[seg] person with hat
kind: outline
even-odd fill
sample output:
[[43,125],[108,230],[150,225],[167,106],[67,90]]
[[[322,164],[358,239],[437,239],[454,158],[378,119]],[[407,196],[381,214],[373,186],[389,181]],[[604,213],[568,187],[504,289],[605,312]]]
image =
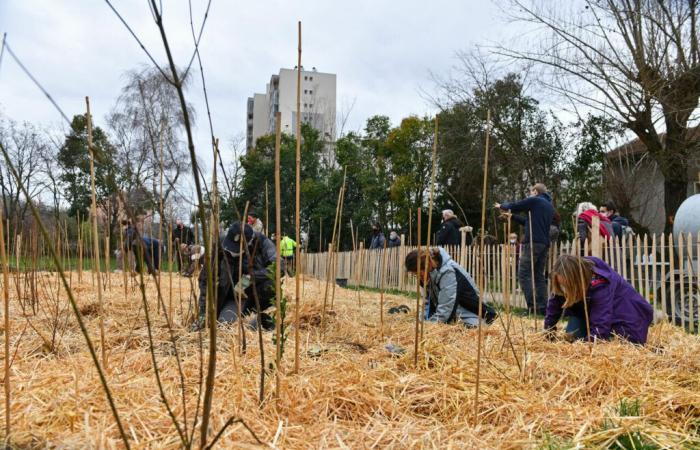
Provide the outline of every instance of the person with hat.
[[[260,324],[266,331],[274,328],[274,322],[271,316],[264,311],[272,305],[275,293],[273,279],[270,275],[276,260],[276,249],[274,243],[260,232],[255,232],[251,226],[246,223],[242,231],[240,222],[236,222],[228,230],[215,256],[219,261],[212,261],[212,268],[218,262],[219,273],[217,283],[217,320],[221,323],[233,323],[238,319],[239,301],[242,315],[257,314],[256,297],[260,308],[260,315],[251,322],[251,326],[256,327]],[[207,272],[205,267],[200,273],[199,280],[200,293],[199,300],[199,321],[194,324],[193,329],[197,330],[203,328],[206,308]],[[239,277],[239,262],[242,262],[242,276]]]

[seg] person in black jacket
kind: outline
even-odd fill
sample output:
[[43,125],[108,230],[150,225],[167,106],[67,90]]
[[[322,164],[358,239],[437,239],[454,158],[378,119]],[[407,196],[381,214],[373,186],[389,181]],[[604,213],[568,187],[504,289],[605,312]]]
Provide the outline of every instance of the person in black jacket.
[[600,207],[599,212],[609,218],[612,223],[613,232],[616,239],[621,239],[626,230],[629,226],[629,222],[627,218],[624,217],[619,214],[614,203],[611,201]]
[[[240,298],[242,316],[257,312],[256,295],[260,306],[260,315],[253,322],[255,328],[261,323],[264,330],[274,329],[274,322],[271,316],[264,311],[272,306],[275,293],[272,272],[272,267],[276,260],[276,245],[262,233],[255,232],[251,226],[246,223],[242,235],[240,222],[236,222],[230,227],[220,245],[217,253],[219,273],[217,285],[217,320],[221,323],[234,323],[238,318],[238,302]],[[207,274],[206,267],[199,274],[199,321],[193,325],[193,331],[203,327],[206,308]],[[239,278],[239,261],[242,257],[243,275]],[[211,261],[213,268],[215,260]],[[245,241],[245,246],[241,245]]]
[[466,245],[471,245],[472,241],[471,231],[471,227],[462,227],[460,222],[451,209],[442,210],[443,222],[437,232],[436,241],[436,246],[456,246],[461,245],[461,231],[466,231]]
[[[509,203],[496,203],[494,208],[515,213],[511,219],[524,226],[524,237],[518,269],[518,278],[530,312],[544,314],[548,297],[545,270],[547,264],[550,241],[550,227],[553,223],[554,211],[551,197],[543,183],[537,183],[530,190],[530,196],[520,201]],[[519,216],[517,213],[525,213]],[[533,283],[535,288],[533,293]]]
[[180,252],[181,244],[183,244],[188,246],[194,244],[194,235],[191,229],[183,224],[182,219],[176,219],[176,225],[172,231],[172,239],[175,250],[175,258],[177,262],[178,272],[182,273],[183,259],[188,258]]

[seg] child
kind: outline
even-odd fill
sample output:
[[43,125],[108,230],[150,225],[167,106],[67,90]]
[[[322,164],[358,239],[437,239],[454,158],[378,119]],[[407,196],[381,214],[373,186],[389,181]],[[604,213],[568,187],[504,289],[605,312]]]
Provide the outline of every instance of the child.
[[588,328],[590,328],[590,338],[609,340],[614,334],[640,345],[646,343],[648,330],[653,318],[653,308],[630,284],[603,261],[598,258],[569,255],[561,255],[554,263],[551,274],[552,291],[554,295],[547,303],[545,322],[545,330],[551,333],[555,330],[563,309],[569,320],[566,330],[568,340],[588,339]]
[[[482,303],[482,318],[489,324],[493,322],[498,315],[488,304],[481,302],[478,288],[469,273],[450,257],[444,249],[438,247],[430,250],[427,268],[429,272],[427,289],[428,293],[428,301],[426,305],[426,315],[428,321],[445,323],[450,323],[459,321],[469,328],[477,327],[479,321],[479,303]],[[405,266],[407,271],[417,275],[422,284],[424,272],[427,249],[420,252],[414,250],[405,257]]]

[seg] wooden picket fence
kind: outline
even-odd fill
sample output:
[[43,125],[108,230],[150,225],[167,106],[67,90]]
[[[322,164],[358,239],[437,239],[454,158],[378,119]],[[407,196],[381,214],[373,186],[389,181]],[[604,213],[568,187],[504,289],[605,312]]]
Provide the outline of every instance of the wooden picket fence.
[[[606,241],[600,238],[585,242],[582,249],[578,240],[554,244],[549,248],[548,269],[552,266],[557,256],[564,254],[584,254],[600,257],[632,284],[655,308],[662,311],[677,324],[693,332],[700,331],[698,321],[700,317],[700,278],[698,274],[700,247],[700,233],[696,235],[628,235],[619,240]],[[303,254],[304,273],[325,281],[328,273],[333,273],[332,279],[347,281],[348,285],[408,292],[416,292],[416,278],[406,273],[403,262],[407,254],[417,248],[403,245],[395,248],[369,250],[362,248],[333,254],[333,267],[329,269],[329,252]],[[526,303],[518,282],[517,269],[520,247],[508,244],[485,245],[483,254],[485,283],[483,296],[488,301],[524,308]],[[480,249],[475,240],[474,245],[444,247],[449,254],[477,279],[480,273]]]

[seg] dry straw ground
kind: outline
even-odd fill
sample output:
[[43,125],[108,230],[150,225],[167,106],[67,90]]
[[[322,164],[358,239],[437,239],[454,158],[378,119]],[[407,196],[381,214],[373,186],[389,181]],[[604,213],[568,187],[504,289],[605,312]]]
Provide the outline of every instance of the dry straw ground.
[[[308,279],[303,288],[301,373],[284,375],[280,401],[269,398],[258,408],[259,356],[255,334],[248,330],[248,352],[242,356],[237,353],[237,328],[221,328],[213,423],[215,431],[231,416],[242,417],[263,441],[276,448],[566,448],[602,448],[630,433],[662,448],[700,448],[700,339],[668,325],[654,326],[646,348],[615,342],[594,345],[548,342],[532,331],[532,322],[513,315],[511,332],[518,357],[523,359],[523,335],[528,340],[524,374],[520,374],[500,323],[485,330],[479,419],[476,427],[472,422],[476,344],[476,333],[457,326],[425,324],[425,342],[417,370],[413,368],[413,314],[385,315],[384,339],[379,332],[378,294],[361,292],[362,308],[358,307],[355,291],[337,288],[334,309],[322,342],[319,327],[324,284]],[[25,318],[14,296],[12,300],[12,328],[13,442],[20,447],[119,448],[121,444],[98,379],[74,318],[65,310],[60,312],[65,322],[58,325],[56,347],[52,352],[33,328],[50,338],[52,325],[44,312]],[[106,295],[106,331],[109,359],[108,378],[123,420],[136,448],[178,448],[179,442],[159,397],[151,363],[143,312],[137,289],[125,299],[120,276],[113,275],[111,288]],[[199,336],[177,323],[178,344],[187,381],[187,416],[191,426],[200,369]],[[162,314],[154,326],[156,350],[166,386],[167,394],[178,416],[183,417],[177,369]],[[97,297],[87,272],[79,285],[73,273],[73,284],[93,337],[98,338]],[[228,427],[218,448],[256,448],[254,439],[241,425]],[[177,322],[186,310],[190,288],[188,279],[173,278],[173,306]],[[620,402],[640,402],[640,415],[617,418]],[[293,329],[284,356],[285,372],[293,367]],[[416,303],[409,298],[387,295],[387,306]],[[385,348],[387,342],[407,349],[403,356],[393,356]],[[274,349],[269,332],[265,337],[267,360],[273,360]],[[156,308],[153,280],[147,285],[153,312]],[[274,376],[267,376],[267,393],[273,393]],[[293,293],[293,279],[284,284],[286,292]],[[164,292],[168,293],[168,275],[163,275]],[[45,311],[50,302],[40,300]]]

